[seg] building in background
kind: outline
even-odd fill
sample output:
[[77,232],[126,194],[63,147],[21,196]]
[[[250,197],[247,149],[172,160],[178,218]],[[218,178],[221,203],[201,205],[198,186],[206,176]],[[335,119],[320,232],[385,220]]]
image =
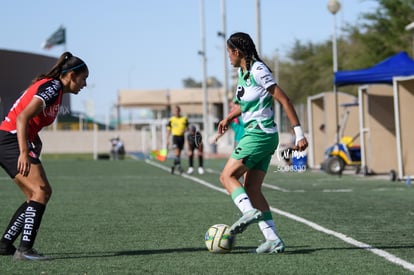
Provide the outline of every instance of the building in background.
[[[48,72],[57,61],[57,58],[48,56],[24,52],[5,50],[0,50],[0,81],[1,85],[0,92],[0,115],[2,120],[5,117],[15,101],[30,84],[33,79],[39,74]],[[62,107],[63,112],[69,114],[71,109],[70,100],[70,94],[65,94],[63,98]]]

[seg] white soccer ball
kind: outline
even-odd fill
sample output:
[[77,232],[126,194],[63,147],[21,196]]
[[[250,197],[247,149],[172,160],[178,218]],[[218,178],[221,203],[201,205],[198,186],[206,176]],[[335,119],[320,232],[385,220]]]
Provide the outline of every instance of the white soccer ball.
[[230,226],[223,224],[215,224],[209,228],[205,234],[205,243],[208,250],[213,253],[226,253],[230,252],[233,247],[235,239],[235,235],[230,233]]

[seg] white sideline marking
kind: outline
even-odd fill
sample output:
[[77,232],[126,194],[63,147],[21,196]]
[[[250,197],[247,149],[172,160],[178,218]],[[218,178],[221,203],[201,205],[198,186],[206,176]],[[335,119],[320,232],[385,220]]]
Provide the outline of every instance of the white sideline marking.
[[324,189],[323,192],[353,192],[353,190],[351,189]]
[[274,185],[270,185],[265,183],[263,183],[263,186],[268,188],[271,189],[283,192],[291,192],[290,190],[279,187]]
[[[189,175],[184,172],[181,176],[185,178],[187,178],[203,185],[210,188],[223,193],[228,194],[228,192],[224,189],[213,185],[203,180],[193,176]],[[159,163],[149,160],[144,160],[148,163],[152,165],[160,168],[168,172],[170,172],[170,168],[167,167]]]
[[[280,215],[304,224],[318,231],[335,237],[347,243],[362,249],[367,250],[381,257],[382,257],[388,261],[401,266],[409,271],[414,272],[414,264],[406,261],[390,253],[354,239],[343,234],[326,228],[315,223],[295,215],[273,207],[269,207],[271,211]],[[228,194],[226,190],[213,185],[199,178],[183,173],[182,177],[189,179],[207,187],[223,193]],[[160,168],[169,172],[171,170],[165,166],[147,159],[146,162],[152,165]]]
[[285,189],[274,185],[266,184],[268,183],[263,183],[263,186],[267,188],[283,192],[305,192],[305,190],[297,189],[299,190],[291,190]]
[[[306,192],[303,190],[295,190],[293,191],[283,188],[277,186],[264,183],[263,182],[263,186],[267,187],[267,188],[283,192]],[[220,174],[219,172],[209,168],[207,168],[206,171],[215,174]]]
[[272,211],[278,214],[307,225],[312,228],[316,230],[335,237],[340,239],[347,243],[348,243],[362,249],[368,250],[377,255],[384,258],[389,261],[398,265],[399,265],[408,270],[414,272],[414,264],[413,264],[385,251],[371,246],[362,242],[356,240],[343,234],[323,227],[315,223],[295,215],[273,207],[270,207],[271,211]]

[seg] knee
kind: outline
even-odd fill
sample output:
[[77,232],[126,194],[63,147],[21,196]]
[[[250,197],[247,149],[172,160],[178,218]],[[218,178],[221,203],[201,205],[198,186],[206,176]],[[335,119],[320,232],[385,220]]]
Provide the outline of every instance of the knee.
[[224,185],[225,177],[223,174],[224,173],[221,173],[219,179],[222,185]]
[[219,179],[222,185],[225,186],[226,184],[229,180],[230,176],[224,172],[223,171],[220,175]]
[[39,186],[39,188],[36,188],[33,193],[33,199],[37,201],[42,202],[45,204],[48,202],[51,197],[52,193],[52,189],[50,185],[46,185],[42,186]]
[[49,184],[45,189],[44,191],[45,201],[46,202],[48,202],[51,197],[53,192],[52,193],[52,189]]

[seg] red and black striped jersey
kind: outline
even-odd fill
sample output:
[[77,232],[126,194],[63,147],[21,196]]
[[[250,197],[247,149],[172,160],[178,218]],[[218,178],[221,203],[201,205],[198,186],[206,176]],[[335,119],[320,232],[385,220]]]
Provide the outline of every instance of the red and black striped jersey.
[[61,105],[63,96],[62,83],[56,79],[46,78],[48,79],[41,79],[33,84],[17,99],[6,117],[0,125],[0,130],[16,133],[16,121],[18,116],[26,107],[34,97],[40,98],[43,102],[43,111],[31,119],[28,124],[28,140],[33,141],[42,128],[53,123],[58,114],[60,105]]

